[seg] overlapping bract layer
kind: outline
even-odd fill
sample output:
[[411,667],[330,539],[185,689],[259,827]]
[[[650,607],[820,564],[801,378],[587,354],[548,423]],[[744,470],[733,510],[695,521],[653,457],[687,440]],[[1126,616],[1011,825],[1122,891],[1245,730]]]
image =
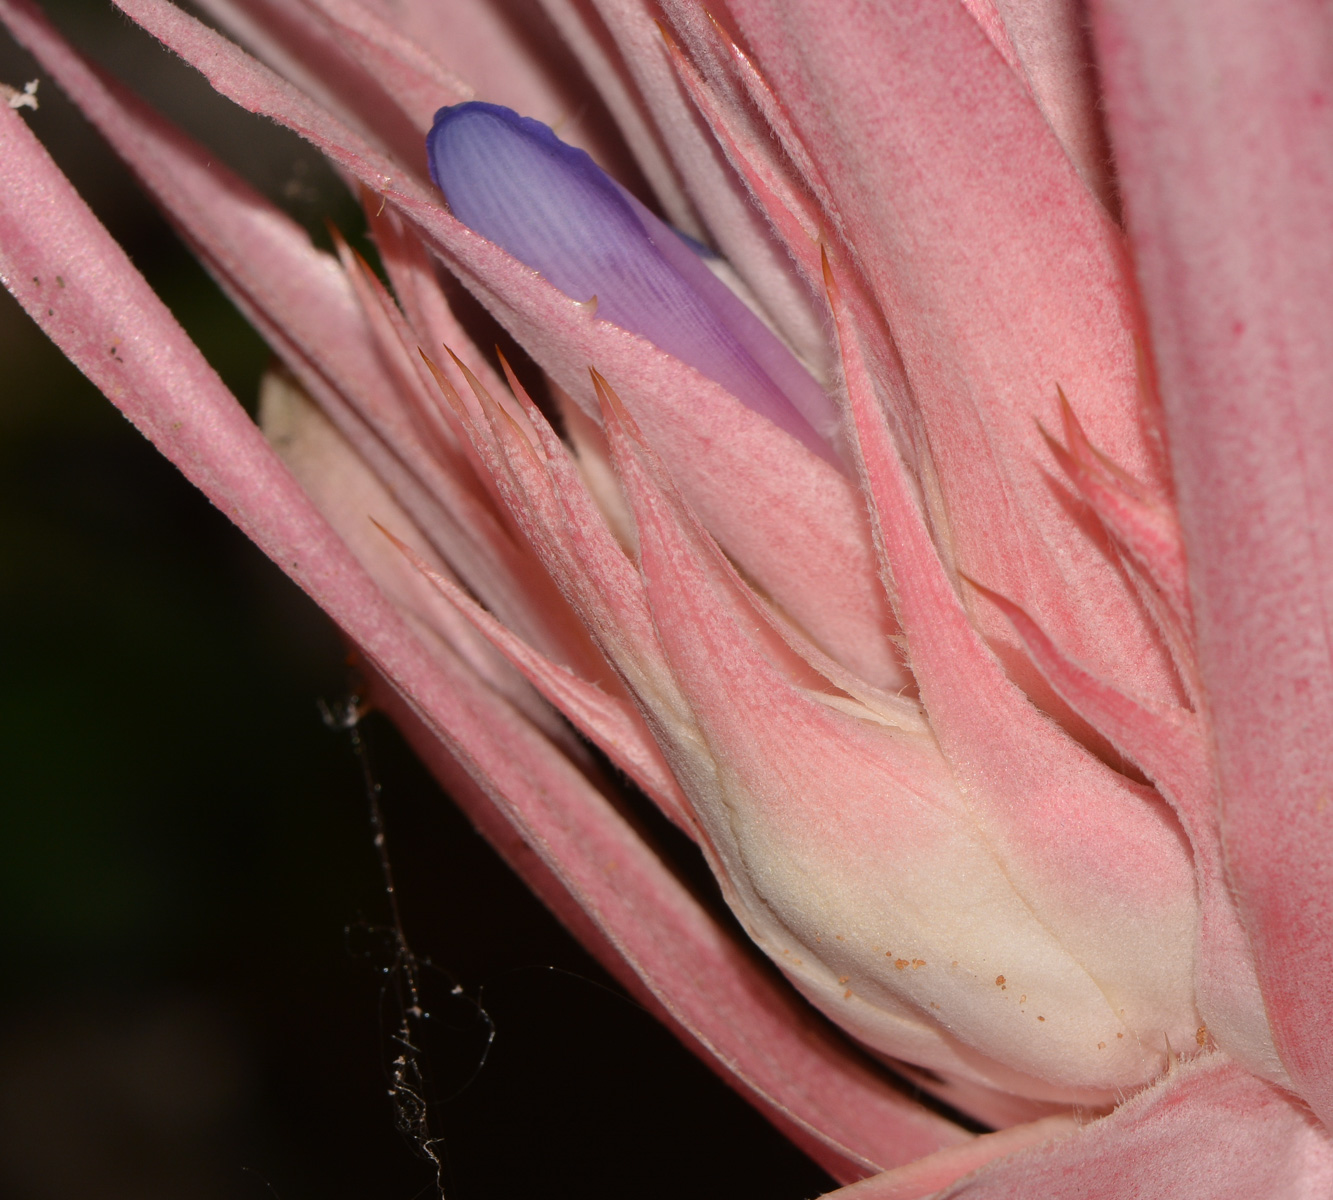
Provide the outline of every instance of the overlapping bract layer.
[[[883,1054],[1031,1098],[1102,1104],[1159,1072],[1170,1045],[1190,1042],[1200,1022],[1192,1001],[1193,883],[1184,847],[1166,808],[1150,790],[1125,782],[1039,718],[1005,678],[959,608],[925,532],[901,537],[886,558],[900,578],[896,596],[926,707],[884,696],[867,706],[866,681],[847,676],[843,692],[818,675],[769,628],[763,604],[738,580],[685,506],[647,443],[612,413],[608,420],[614,465],[632,512],[646,615],[602,644],[626,678],[672,764],[733,907],[759,943],[832,1018]],[[592,162],[531,121],[467,106],[441,111],[432,134],[433,174],[456,212],[574,298],[610,294],[598,314],[642,333],[659,259],[632,211]],[[921,522],[871,397],[858,395],[854,411],[873,447],[864,465],[880,525],[903,535]],[[724,323],[696,302],[699,314],[666,349],[707,375]],[[508,502],[535,547],[558,540],[560,530],[532,515],[553,512],[529,484]],[[569,559],[558,576],[580,611],[613,583]],[[491,430],[508,453],[489,470],[521,478],[531,473],[525,441]],[[844,354],[843,369],[854,391],[863,385],[859,354]],[[1007,734],[1022,750],[996,753]],[[548,437],[546,462],[563,451]]]
[[[16,184],[5,191],[5,280],[113,396],[331,610],[396,690],[396,710],[489,833],[583,937],[844,1179],[930,1153],[921,1164],[864,1186],[894,1196],[926,1195],[999,1155],[957,1194],[1001,1195],[1018,1180],[1054,1196],[1086,1161],[1117,1197],[1176,1180],[1158,1152],[1176,1134],[1234,1147],[1251,1125],[1257,1150],[1194,1172],[1191,1195],[1308,1194],[1330,1175],[1328,1139],[1267,1079],[1327,1106],[1317,1023],[1329,952],[1315,899],[1330,853],[1320,794],[1325,661],[1309,601],[1285,615],[1258,580],[1264,619],[1285,638],[1272,687],[1297,729],[1274,759],[1245,729],[1243,691],[1220,683],[1252,651],[1215,636],[1227,606],[1230,541],[1204,552],[1210,575],[1187,574],[1187,547],[1209,546],[1211,458],[1188,458],[1180,521],[1161,415],[1191,430],[1191,349],[1157,402],[1148,351],[1183,346],[1202,328],[1152,314],[1159,345],[1149,346],[1099,155],[1092,76],[1050,49],[1079,42],[1059,13],[1022,5],[731,5],[760,69],[713,21],[670,2],[665,45],[648,6],[624,0],[548,10],[597,83],[672,222],[721,246],[821,383],[842,382],[846,471],[781,429],[688,348],[598,314],[441,210],[425,184],[420,142],[435,106],[472,96],[428,51],[449,41],[420,4],[389,10],[337,0],[213,0],[210,7],[307,95],[160,0],[125,0],[124,8],[244,105],[291,123],[375,195],[368,206],[397,301],[347,252],[340,267],[158,121],[89,74],[24,7],[3,10],[144,177],[326,416],[288,385],[272,384],[270,412],[287,460],[333,526],[322,521],[150,302],[5,113]],[[906,1103],[756,969],[613,811],[596,768],[542,700],[555,704],[702,846],[745,927],[806,994],[866,1044],[940,1070],[920,1082],[997,1127],[1040,1114],[1038,1099],[1106,1104],[1169,1068],[1145,1096],[1073,1138],[1059,1117],[977,1141]],[[1108,3],[1098,25],[1125,131],[1129,209],[1167,246],[1181,226],[1152,190],[1165,118],[1144,68],[1143,22]],[[562,393],[567,446],[521,393],[511,397],[443,303],[427,246],[522,340]],[[1314,547],[1329,524],[1318,421],[1294,461],[1292,421],[1239,439],[1239,460],[1301,479],[1226,510],[1251,544],[1295,503]],[[551,118],[559,91],[500,37],[491,99]],[[1224,64],[1280,61],[1282,42],[1245,23],[1246,0],[1231,0],[1214,42]],[[1315,210],[1321,175],[1298,171],[1266,246],[1279,262]],[[107,365],[87,333],[110,313],[168,351]],[[1290,785],[1291,829],[1265,859],[1258,792]],[[1188,314],[1193,293],[1175,286],[1211,254],[1187,240],[1154,286]],[[60,312],[22,285],[64,266],[88,302]],[[34,233],[33,203],[66,212],[91,252]],[[632,173],[623,145],[594,119],[576,132],[602,161]],[[1316,37],[1279,96],[1318,99]],[[1294,142],[1265,178],[1286,181],[1307,157]],[[422,365],[413,349],[443,342],[460,356]],[[1318,600],[1319,559],[1306,572],[1289,591]],[[461,6],[454,19],[486,30],[486,9]],[[1254,121],[1279,120],[1286,100],[1250,110]],[[1180,1070],[1172,1056],[1193,1046],[1202,1061]],[[1200,595],[1210,638],[1195,640]],[[1285,952],[1307,973],[1294,990]],[[347,70],[366,86],[331,86]]]

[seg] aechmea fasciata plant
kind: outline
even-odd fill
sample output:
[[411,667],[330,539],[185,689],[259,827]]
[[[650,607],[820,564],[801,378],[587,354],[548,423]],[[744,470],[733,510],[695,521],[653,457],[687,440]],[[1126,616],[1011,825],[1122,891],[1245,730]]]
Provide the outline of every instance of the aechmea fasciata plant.
[[[1315,5],[991,2],[650,4],[544,5],[594,85],[571,122],[559,86],[478,4],[209,0],[204,8],[250,52],[162,0],[120,0],[120,7],[233,99],[314,141],[363,197],[389,288],[344,246],[335,259],[116,83],[86,66],[23,0],[0,0],[4,21],[114,145],[281,358],[253,425],[33,140],[16,110],[5,112],[0,264],[9,289],[92,380],[333,616],[382,679],[382,700],[480,827],[613,973],[857,1196],[1333,1196],[1333,1054],[1324,1032],[1333,998],[1333,656],[1327,619],[1333,575],[1333,17]],[[590,742],[695,842],[745,935],[782,973],[769,974],[625,819]],[[545,371],[553,400],[541,407],[450,311],[440,271],[459,279]],[[979,1135],[906,1098],[900,1076],[995,1132]]]

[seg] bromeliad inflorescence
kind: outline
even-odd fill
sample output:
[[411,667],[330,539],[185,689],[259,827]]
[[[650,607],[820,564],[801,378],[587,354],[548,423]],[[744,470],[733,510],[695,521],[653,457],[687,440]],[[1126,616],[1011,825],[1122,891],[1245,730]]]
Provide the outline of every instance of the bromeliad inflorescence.
[[[733,0],[716,19],[679,0],[543,6],[583,67],[554,88],[526,40],[495,35],[480,104],[449,57],[478,32],[465,5],[293,0],[276,30],[247,3],[206,5],[293,83],[164,0],[117,3],[244,106],[295,127],[362,186],[390,289],[344,248],[336,262],[188,140],[81,61],[24,0],[0,0],[0,15],[126,158],[287,364],[265,389],[265,442],[12,111],[0,108],[0,269],[10,289],[92,379],[334,616],[383,680],[382,699],[481,826],[607,964],[837,1176],[895,1196],[1316,1196],[1333,1186],[1329,898],[1333,893],[1333,650],[1323,615],[1332,606],[1333,376],[1333,39],[1324,7],[1243,0],[1058,4]],[[572,725],[696,840],[742,926],[787,977],[777,981],[625,822]],[[450,270],[524,346],[550,382],[561,432],[467,335],[439,282]],[[997,1132],[979,1139],[900,1092],[889,1067]],[[544,125],[593,104],[605,122],[568,122],[569,146]],[[813,1013],[801,994],[887,1065],[873,1065]],[[618,186],[616,169],[653,181],[653,198]],[[66,280],[58,307],[39,281]]]

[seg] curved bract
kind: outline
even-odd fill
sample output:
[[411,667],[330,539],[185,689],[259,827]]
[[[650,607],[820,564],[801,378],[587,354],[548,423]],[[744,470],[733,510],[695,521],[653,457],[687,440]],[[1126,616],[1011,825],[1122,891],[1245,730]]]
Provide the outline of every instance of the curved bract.
[[[28,311],[122,409],[332,614],[385,681],[383,700],[477,823],[612,972],[857,1196],[1309,1197],[1333,1193],[1333,1060],[1323,1033],[1333,994],[1333,642],[1333,419],[1333,29],[1323,8],[1252,0],[1066,3],[735,0],[714,18],[676,0],[547,1],[562,70],[545,72],[484,6],[354,0],[206,0],[250,52],[163,0],[118,0],[124,10],[244,107],[296,128],[363,188],[388,287],[345,247],[333,258],[169,124],[80,60],[25,0],[0,0],[0,15],[126,159],[289,368],[264,391],[266,443],[35,142],[17,110],[0,110],[0,274]],[[627,823],[580,739],[590,741],[696,843],[745,933],[786,976],[768,973]],[[548,376],[556,412],[533,403],[505,365],[473,346],[435,273],[443,265],[492,312]],[[891,1070],[996,1131],[977,1137],[907,1098]]]

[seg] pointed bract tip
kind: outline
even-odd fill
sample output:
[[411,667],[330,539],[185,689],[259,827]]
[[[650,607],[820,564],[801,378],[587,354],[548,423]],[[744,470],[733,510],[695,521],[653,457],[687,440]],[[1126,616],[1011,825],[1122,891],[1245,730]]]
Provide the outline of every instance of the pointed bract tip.
[[368,515],[367,519],[409,563],[416,570],[429,578],[436,578],[437,574],[426,560],[406,542],[395,534],[374,517]]
[[415,554],[405,542],[392,532],[374,516],[368,514],[367,518],[377,531],[381,534],[398,550],[410,558],[415,558]]
[[[536,462],[544,461],[544,452],[538,448],[536,434],[527,423],[529,419],[520,402],[518,408],[518,416],[511,412],[504,398],[494,398],[467,365],[449,346],[445,345],[445,349],[468,385],[484,417],[494,433],[499,433],[498,425],[509,427],[516,436],[523,450]],[[510,372],[511,388],[517,383]]]
[[721,41],[732,51],[742,54],[734,34],[727,27],[712,9],[705,8],[702,13]]
[[837,308],[840,304],[840,291],[833,270],[826,242],[821,238],[819,243],[822,274],[827,295],[831,306]]
[[1052,453],[1064,470],[1071,475],[1077,470],[1077,466],[1064,443],[1048,430],[1045,425],[1039,417],[1034,417],[1034,425]]
[[1078,448],[1079,443],[1086,444],[1086,438],[1061,383],[1055,385],[1065,439],[1065,447],[1078,458]]
[[1006,597],[983,584],[960,569],[957,573],[959,578],[972,589],[1001,608],[1007,615],[1018,614],[1026,617],[1026,613],[1021,607]]
[[609,427],[616,426],[636,440],[643,441],[642,435],[636,423],[608,381],[593,366],[588,367],[589,372],[603,417]]
[[484,409],[486,405],[495,403],[480,381],[461,358],[446,344],[444,348],[452,360],[480,404],[482,404]]
[[355,273],[359,275],[379,294],[387,296],[387,292],[381,280],[363,254],[352,246],[335,226],[330,222],[327,227],[337,255],[345,273],[349,275]]
[[665,21],[658,19],[655,23],[666,47],[673,57],[680,55],[680,48],[673,34]]
[[1023,607],[1002,594],[990,588],[960,570],[959,577],[970,587],[998,608],[1014,627],[1021,639],[1031,647],[1042,649],[1048,653],[1054,653],[1054,645],[1041,627]]
[[514,397],[529,420],[540,417],[540,410],[522,383],[518,378],[509,361],[498,344],[494,349],[503,374]]
[[1141,483],[1095,446],[1088,437],[1062,387],[1057,383],[1056,388],[1066,442],[1067,453],[1081,472],[1104,472],[1108,483],[1113,484],[1133,500],[1157,506],[1157,501]]
[[[470,423],[470,417],[462,400],[457,391],[442,370],[422,348],[418,347],[418,352],[437,385],[446,402],[462,422],[466,424]],[[446,352],[452,354],[445,345]]]
[[346,251],[350,251],[350,246],[338,226],[331,217],[326,217],[323,222],[325,230],[334,246],[335,250],[341,259]]

